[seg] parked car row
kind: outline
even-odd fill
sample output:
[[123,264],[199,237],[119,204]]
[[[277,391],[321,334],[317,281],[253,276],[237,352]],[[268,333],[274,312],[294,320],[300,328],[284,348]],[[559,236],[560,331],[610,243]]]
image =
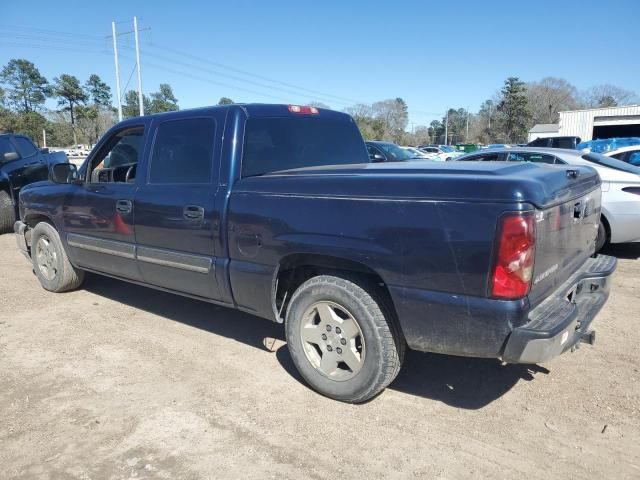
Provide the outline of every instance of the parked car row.
[[[606,243],[640,242],[640,167],[634,166],[617,159],[594,152],[585,152],[578,150],[527,147],[523,148],[496,149],[470,154],[459,158],[460,161],[482,161],[527,162],[551,165],[583,165],[592,167],[597,171],[602,181],[602,210],[596,245],[597,250],[601,249]],[[640,144],[636,148],[640,149]]]

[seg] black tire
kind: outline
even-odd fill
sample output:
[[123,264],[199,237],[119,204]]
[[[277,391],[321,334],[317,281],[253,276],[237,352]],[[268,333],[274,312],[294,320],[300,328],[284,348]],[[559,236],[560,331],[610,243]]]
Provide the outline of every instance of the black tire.
[[605,245],[607,241],[607,233],[606,228],[601,220],[598,227],[598,230],[596,240],[595,251],[596,253],[600,251]]
[[[363,278],[322,275],[307,280],[295,291],[287,308],[285,329],[288,346],[293,362],[302,376],[314,390],[328,397],[345,402],[356,403],[367,401],[385,389],[398,376],[404,355],[405,343],[394,322],[392,312],[375,284]],[[313,313],[316,305],[332,305],[333,311],[350,321],[354,320],[359,332],[356,339],[344,344],[345,339],[337,337],[344,333],[334,326],[333,337],[327,340],[325,333],[326,324],[322,323],[319,311]],[[313,327],[317,321],[318,331],[325,340],[316,345],[302,339],[304,326]],[[330,351],[333,356],[326,359],[338,362],[332,377],[323,372],[321,362]],[[359,362],[357,371],[341,360],[354,352]],[[345,357],[336,355],[342,346],[344,350]]]
[[41,221],[34,228],[31,235],[31,254],[34,271],[44,289],[57,293],[71,290],[80,286],[84,279],[84,271],[75,268],[70,262],[63,247],[58,233],[52,225]]
[[13,231],[13,227],[16,220],[15,208],[11,199],[7,191],[2,190],[0,193],[0,234],[11,232]]

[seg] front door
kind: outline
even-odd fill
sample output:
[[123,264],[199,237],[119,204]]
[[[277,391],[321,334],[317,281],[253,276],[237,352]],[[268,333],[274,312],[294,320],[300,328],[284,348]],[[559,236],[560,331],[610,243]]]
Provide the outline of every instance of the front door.
[[65,199],[62,212],[67,243],[72,260],[79,266],[133,280],[142,280],[135,258],[134,205],[137,166],[144,146],[145,130],[143,125],[126,127],[110,135],[89,161],[86,170],[83,184],[76,186],[75,191]]
[[165,288],[210,299],[221,299],[215,275],[215,259],[214,242],[220,227],[220,217],[215,204],[215,196],[218,186],[221,142],[216,142],[217,130],[224,127],[224,119],[219,112],[197,117],[175,115],[168,119],[156,119],[152,126],[155,136],[147,168],[148,174],[135,196],[137,261],[144,281]]

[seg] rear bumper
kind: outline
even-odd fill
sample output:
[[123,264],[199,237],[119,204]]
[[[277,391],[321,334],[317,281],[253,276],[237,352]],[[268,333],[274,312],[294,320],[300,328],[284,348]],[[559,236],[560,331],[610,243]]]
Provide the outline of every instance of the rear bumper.
[[28,226],[21,221],[17,221],[14,225],[14,230],[16,238],[17,245],[20,251],[28,258],[30,258],[30,251],[27,236],[29,233]]
[[573,275],[549,297],[529,313],[529,322],[517,328],[509,335],[502,357],[505,362],[514,363],[540,363],[545,362],[575,346],[589,332],[589,326],[608,298],[611,276],[617,266],[617,258],[608,256],[599,255],[586,261],[582,268]]

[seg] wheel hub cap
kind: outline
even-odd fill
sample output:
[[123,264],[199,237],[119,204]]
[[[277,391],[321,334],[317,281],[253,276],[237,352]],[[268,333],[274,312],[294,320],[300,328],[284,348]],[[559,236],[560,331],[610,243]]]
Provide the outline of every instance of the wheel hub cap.
[[311,305],[304,314],[301,332],[301,338],[306,357],[314,368],[321,374],[334,380],[343,381],[352,378],[360,371],[364,361],[365,353],[365,346],[362,332],[357,322],[347,309],[337,303],[328,301],[322,301]]
[[47,280],[53,280],[57,273],[57,255],[53,246],[49,238],[45,236],[40,236],[36,245],[36,260],[39,271]]

